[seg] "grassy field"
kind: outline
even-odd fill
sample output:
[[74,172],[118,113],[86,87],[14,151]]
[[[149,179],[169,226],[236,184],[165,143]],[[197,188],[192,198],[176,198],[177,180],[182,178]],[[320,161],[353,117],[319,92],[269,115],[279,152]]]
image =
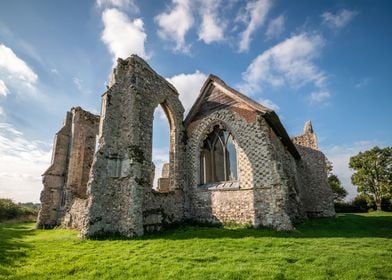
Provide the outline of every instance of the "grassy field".
[[335,219],[313,219],[300,226],[293,232],[278,232],[262,229],[193,227],[189,226],[132,240],[79,240],[77,231],[60,229],[52,230],[35,230],[32,224],[0,224],[0,279],[7,279],[188,279],[370,279],[392,279],[392,213],[374,212],[367,214],[341,214]]

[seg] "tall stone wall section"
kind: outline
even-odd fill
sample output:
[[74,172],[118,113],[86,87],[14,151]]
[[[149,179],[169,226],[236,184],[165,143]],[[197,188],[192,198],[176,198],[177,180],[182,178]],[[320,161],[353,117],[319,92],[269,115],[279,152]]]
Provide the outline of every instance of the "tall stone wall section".
[[63,222],[67,227],[74,228],[81,228],[86,217],[87,205],[87,185],[95,152],[96,140],[98,134],[99,124],[99,117],[78,107],[72,109],[72,136],[71,140],[68,167],[67,178],[65,186],[65,195],[66,193],[64,212],[61,216],[64,216]]
[[[132,56],[125,60],[119,59],[111,81],[109,90],[103,95],[102,100],[99,147],[93,164],[91,176],[88,186],[88,215],[81,234],[87,237],[100,235],[115,234],[126,236],[138,236],[143,235],[145,231],[158,229],[165,223],[180,222],[183,218],[183,190],[186,180],[184,165],[184,149],[183,106],[179,100],[177,91],[165,79],[154,72],[143,60],[136,56]],[[164,196],[156,195],[152,187],[152,128],[154,111],[160,104],[163,108],[170,123],[170,191]]]
[[64,125],[56,135],[54,141],[51,165],[43,175],[43,180],[44,188],[41,194],[41,210],[38,217],[37,227],[41,228],[58,226],[63,223],[69,227],[81,228],[81,226],[86,214],[86,200],[87,196],[86,189],[95,150],[96,138],[98,131],[99,117],[88,112],[79,107],[76,107],[66,114]]
[[334,197],[327,180],[327,175],[326,158],[323,153],[317,150],[299,145],[296,145],[302,159],[298,164],[298,177],[300,181],[301,190],[300,191],[303,208],[308,217],[331,217],[335,216],[334,204],[333,201]]
[[334,197],[331,188],[328,183],[327,176],[327,160],[325,156],[318,148],[317,137],[313,130],[312,123],[309,121],[304,124],[304,134],[292,138],[301,156],[301,160],[297,162],[298,178],[300,182],[300,196],[302,203],[303,210],[307,215],[309,217],[331,217],[335,216],[334,204],[333,201]]
[[51,228],[60,224],[61,217],[60,214],[65,205],[65,190],[64,188],[66,180],[68,166],[70,145],[72,130],[72,113],[67,111],[63,126],[56,134],[54,139],[51,163],[50,167],[46,170],[42,176],[43,188],[40,198],[41,204],[41,208],[38,215],[37,222],[37,228]]
[[274,131],[270,127],[269,132],[269,137],[271,140],[271,144],[269,147],[273,156],[273,158],[276,162],[276,169],[280,176],[280,186],[284,186],[284,192],[287,197],[285,208],[285,212],[290,216],[290,220],[295,224],[297,224],[301,222],[307,217],[306,214],[303,210],[303,203],[300,198],[300,182],[298,178],[298,174],[297,163],[299,161],[294,159],[294,158],[284,146],[278,138]]

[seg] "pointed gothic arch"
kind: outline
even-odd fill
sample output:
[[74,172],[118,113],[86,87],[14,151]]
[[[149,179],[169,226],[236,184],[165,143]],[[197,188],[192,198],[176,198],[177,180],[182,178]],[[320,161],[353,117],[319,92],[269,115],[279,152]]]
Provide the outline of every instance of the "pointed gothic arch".
[[237,160],[237,154],[235,141],[232,133],[216,125],[204,140],[200,152],[200,184],[204,184],[211,183],[229,181],[234,181],[238,179]]

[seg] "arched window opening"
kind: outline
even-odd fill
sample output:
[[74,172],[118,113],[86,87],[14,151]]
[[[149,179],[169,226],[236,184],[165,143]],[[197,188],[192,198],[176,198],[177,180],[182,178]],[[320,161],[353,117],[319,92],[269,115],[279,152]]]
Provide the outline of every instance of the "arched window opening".
[[169,155],[170,139],[170,130],[168,118],[161,104],[156,109],[154,113],[153,125],[152,142],[152,153],[151,180],[153,185],[153,189],[161,191],[167,191],[169,188],[170,178],[169,180],[170,173],[170,159]]
[[232,134],[223,129],[219,128],[219,126],[215,126],[213,130],[204,141],[200,153],[200,183],[203,184],[226,181],[234,181],[238,179],[237,172],[237,159],[234,141]]

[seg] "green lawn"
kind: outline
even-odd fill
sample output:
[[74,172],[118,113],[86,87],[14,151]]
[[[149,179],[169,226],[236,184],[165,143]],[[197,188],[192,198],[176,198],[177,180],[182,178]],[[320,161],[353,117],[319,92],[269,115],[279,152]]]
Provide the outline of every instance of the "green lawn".
[[392,213],[374,212],[367,214],[343,214],[334,219],[313,219],[300,226],[293,232],[276,232],[264,229],[186,227],[131,240],[79,240],[77,231],[60,229],[52,230],[34,230],[32,224],[0,224],[0,279],[188,279],[370,279],[392,279]]

